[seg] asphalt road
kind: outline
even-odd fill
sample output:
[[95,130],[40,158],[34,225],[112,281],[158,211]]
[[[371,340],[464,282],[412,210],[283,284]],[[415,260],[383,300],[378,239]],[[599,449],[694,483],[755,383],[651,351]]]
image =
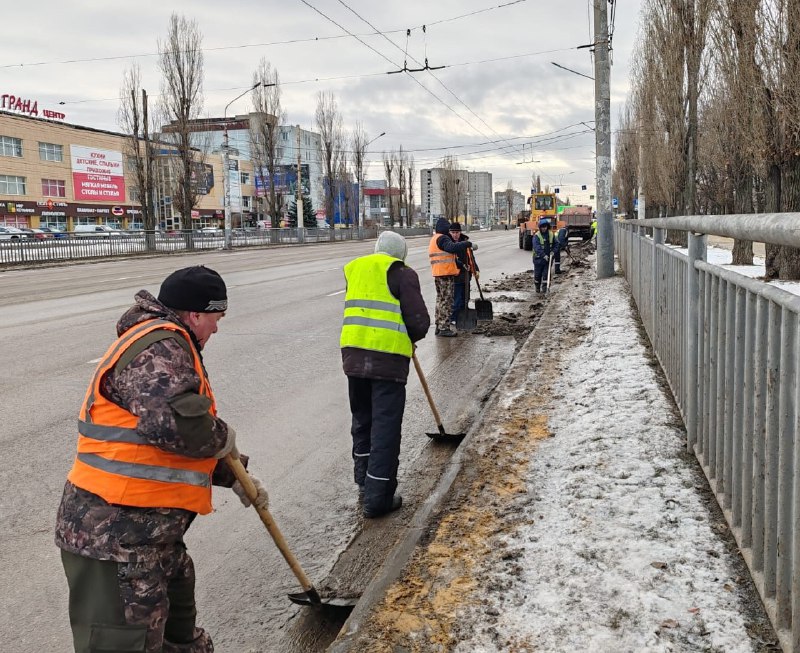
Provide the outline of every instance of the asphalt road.
[[[201,263],[217,269],[228,282],[230,310],[204,354],[222,417],[236,427],[241,451],[252,456],[251,470],[266,482],[275,518],[312,579],[324,577],[360,526],[352,480],[346,382],[341,370],[338,341],[344,290],[343,265],[356,256],[371,252],[375,241],[274,249],[205,253],[0,272],[0,383],[2,470],[0,477],[0,566],[3,570],[0,616],[3,650],[12,653],[71,650],[66,604],[68,591],[52,536],[56,507],[74,454],[77,412],[95,363],[115,337],[114,325],[141,287],[156,293],[161,280],[175,268]],[[299,610],[285,600],[285,592],[298,590],[296,582],[253,512],[242,508],[231,491],[215,489],[215,513],[193,523],[186,540],[197,566],[199,623],[211,631],[221,653],[287,650],[281,638]],[[432,331],[417,350],[446,420],[465,420],[498,374],[465,379],[465,369],[507,365],[514,342],[475,336],[434,339]],[[472,234],[484,280],[530,268],[530,253],[519,251],[515,232],[483,232]],[[418,381],[410,379],[399,485],[412,480],[403,476],[431,448],[419,425],[432,426]],[[427,239],[410,239],[409,264],[418,270],[431,315],[435,296],[427,262]]]

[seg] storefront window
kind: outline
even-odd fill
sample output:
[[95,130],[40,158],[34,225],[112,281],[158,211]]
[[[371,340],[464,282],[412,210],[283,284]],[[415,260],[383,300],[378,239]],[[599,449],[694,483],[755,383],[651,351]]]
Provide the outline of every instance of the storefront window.
[[5,136],[0,136],[0,156],[17,157],[22,157],[22,140],[17,138]]
[[63,146],[59,144],[46,143],[40,142],[39,145],[39,152],[40,160],[48,161],[63,162]]
[[65,180],[42,179],[42,195],[45,197],[57,197],[62,198],[66,196],[65,189]]
[[26,195],[26,177],[7,175],[0,175],[0,195]]

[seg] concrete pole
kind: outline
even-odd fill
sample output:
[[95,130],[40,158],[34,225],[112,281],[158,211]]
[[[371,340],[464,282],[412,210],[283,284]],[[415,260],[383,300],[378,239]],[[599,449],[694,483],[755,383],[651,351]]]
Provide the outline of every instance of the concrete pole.
[[304,242],[304,212],[302,192],[301,152],[301,131],[299,123],[296,128],[297,132],[297,199],[296,203],[297,211],[297,242],[300,243]]
[[608,33],[607,0],[594,0],[595,64],[596,163],[597,209],[598,232],[597,237],[597,279],[614,277],[613,221],[611,199],[611,150],[610,115],[610,65],[608,53]]

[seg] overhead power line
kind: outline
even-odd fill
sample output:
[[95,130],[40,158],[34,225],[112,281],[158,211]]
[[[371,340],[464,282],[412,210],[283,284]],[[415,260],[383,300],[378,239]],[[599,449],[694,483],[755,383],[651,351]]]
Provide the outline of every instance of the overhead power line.
[[[323,17],[350,35],[385,60],[392,64],[396,68],[401,67],[392,61],[391,59],[375,48],[367,43],[330,17],[325,14],[306,0],[299,0],[304,4]],[[407,72],[406,75],[457,117],[483,136],[486,137],[483,133],[468,120],[460,114],[431,90],[423,84],[413,75]]]
[[[52,65],[63,65],[81,63],[89,63],[146,57],[159,56],[160,52],[148,52],[142,53],[63,60],[58,60],[31,62],[24,62],[0,65],[0,69],[23,67],[34,67]],[[335,35],[333,36],[319,36],[267,42],[231,45],[202,48],[202,52],[208,52],[272,46],[305,43],[349,38],[345,35]],[[518,4],[528,0],[514,0],[514,1],[435,21],[428,25],[433,25],[456,21],[482,13]],[[384,31],[391,34],[406,32],[406,28]],[[358,35],[361,36],[375,36],[379,33]],[[410,29],[420,29],[424,26],[420,25]]]

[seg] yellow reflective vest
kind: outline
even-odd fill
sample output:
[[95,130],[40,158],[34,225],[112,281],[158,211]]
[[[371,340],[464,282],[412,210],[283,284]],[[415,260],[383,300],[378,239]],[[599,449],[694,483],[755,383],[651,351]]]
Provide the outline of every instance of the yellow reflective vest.
[[390,266],[400,260],[385,254],[377,253],[358,258],[347,264],[344,269],[347,285],[343,323],[340,340],[340,348],[350,347],[396,354],[411,358],[413,351],[413,346],[403,321],[399,300],[390,292],[387,281],[387,273]]

